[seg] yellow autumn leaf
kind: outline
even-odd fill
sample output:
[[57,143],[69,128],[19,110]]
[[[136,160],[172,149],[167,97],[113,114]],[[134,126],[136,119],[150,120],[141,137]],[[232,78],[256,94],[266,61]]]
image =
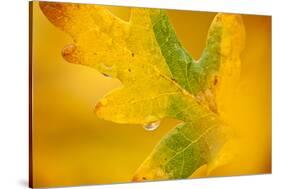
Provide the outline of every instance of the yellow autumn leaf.
[[53,24],[67,33],[72,37],[74,43],[66,46],[62,52],[63,57],[69,62],[93,67],[106,76],[119,79],[124,85],[120,88],[112,91],[99,101],[95,107],[95,112],[100,118],[118,123],[151,124],[167,117],[182,120],[181,124],[177,126],[166,135],[155,148],[151,154],[138,169],[132,180],[144,180],[186,178],[203,165],[212,162],[216,157],[227,139],[224,124],[220,117],[223,112],[223,106],[220,102],[221,95],[227,90],[231,93],[232,89],[229,85],[234,84],[239,75],[240,63],[240,54],[243,48],[244,38],[244,31],[242,19],[239,15],[225,14],[218,14],[210,27],[206,47],[199,61],[194,60],[182,46],[164,10],[136,8],[132,8],[131,17],[128,22],[121,20],[105,8],[100,6],[63,3],[40,2],[41,9],[46,16]]

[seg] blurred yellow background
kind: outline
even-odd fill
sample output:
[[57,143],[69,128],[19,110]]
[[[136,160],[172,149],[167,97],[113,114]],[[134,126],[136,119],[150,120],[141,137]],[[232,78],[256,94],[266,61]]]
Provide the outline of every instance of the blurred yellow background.
[[[49,186],[57,186],[114,183],[119,182],[130,182],[134,172],[151,151],[157,142],[171,129],[175,126],[176,121],[168,119],[163,120],[160,127],[152,132],[145,131],[140,125],[122,125],[98,119],[93,112],[93,108],[96,102],[104,95],[121,84],[118,80],[105,77],[95,70],[85,66],[71,64],[66,62],[61,55],[62,48],[66,45],[72,43],[71,38],[51,24],[39,9],[38,3],[34,3],[33,9],[32,64],[33,69],[32,78],[33,134],[33,143],[32,147],[33,153],[33,181],[34,187]],[[227,122],[236,132],[237,145],[238,151],[234,159],[227,164],[212,171],[209,176],[220,176],[267,173],[271,172],[271,17],[263,16],[243,15],[246,32],[246,47],[242,55],[242,62],[240,88],[238,96],[232,100]],[[168,10],[168,14],[179,38],[185,47],[195,58],[199,58],[205,45],[206,37],[210,24],[216,13]],[[123,19],[128,20],[130,15],[130,8],[118,7],[107,7]],[[206,171],[202,170],[193,177],[206,177]]]

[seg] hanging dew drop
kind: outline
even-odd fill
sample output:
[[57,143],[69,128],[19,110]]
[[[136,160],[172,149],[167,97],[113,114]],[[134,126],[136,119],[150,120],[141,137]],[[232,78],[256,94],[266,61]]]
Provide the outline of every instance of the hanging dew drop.
[[107,65],[103,63],[101,63],[101,66],[100,64],[102,71],[101,70],[102,74],[106,77],[110,77],[111,79],[112,77],[111,73],[114,71],[114,66],[112,65]]
[[153,131],[157,129],[160,125],[160,121],[155,121],[157,122],[152,122],[144,125],[143,128],[147,131]]

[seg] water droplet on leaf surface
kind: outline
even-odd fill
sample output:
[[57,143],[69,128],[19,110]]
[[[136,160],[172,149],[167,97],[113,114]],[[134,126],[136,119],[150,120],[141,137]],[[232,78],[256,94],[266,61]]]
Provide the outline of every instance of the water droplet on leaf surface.
[[160,125],[160,121],[155,121],[157,122],[153,122],[145,124],[144,124],[143,128],[147,131],[153,131],[157,129]]

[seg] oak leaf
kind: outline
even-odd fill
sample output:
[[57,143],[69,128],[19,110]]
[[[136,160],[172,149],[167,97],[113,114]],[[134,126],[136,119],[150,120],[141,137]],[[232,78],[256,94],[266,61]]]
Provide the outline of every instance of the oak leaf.
[[222,119],[223,105],[220,101],[224,91],[231,93],[234,85],[239,77],[240,65],[240,54],[244,45],[245,32],[241,16],[232,14],[217,14],[210,27],[205,48],[199,60],[194,60],[184,48],[178,39],[166,11],[157,9],[132,8],[129,22],[120,19],[104,7],[95,5],[88,5],[65,3],[40,2],[41,9],[48,19],[56,26],[70,35],[74,43],[65,47],[62,52],[63,57],[70,63],[86,65],[94,68],[106,76],[119,79],[123,86],[110,92],[95,105],[95,112],[100,118],[118,123],[143,124],[150,124],[167,117],[177,119],[182,121],[163,138],[139,168],[132,179],[136,181],[144,180],[167,179],[187,178],[202,165],[211,163],[218,155],[227,138]]

